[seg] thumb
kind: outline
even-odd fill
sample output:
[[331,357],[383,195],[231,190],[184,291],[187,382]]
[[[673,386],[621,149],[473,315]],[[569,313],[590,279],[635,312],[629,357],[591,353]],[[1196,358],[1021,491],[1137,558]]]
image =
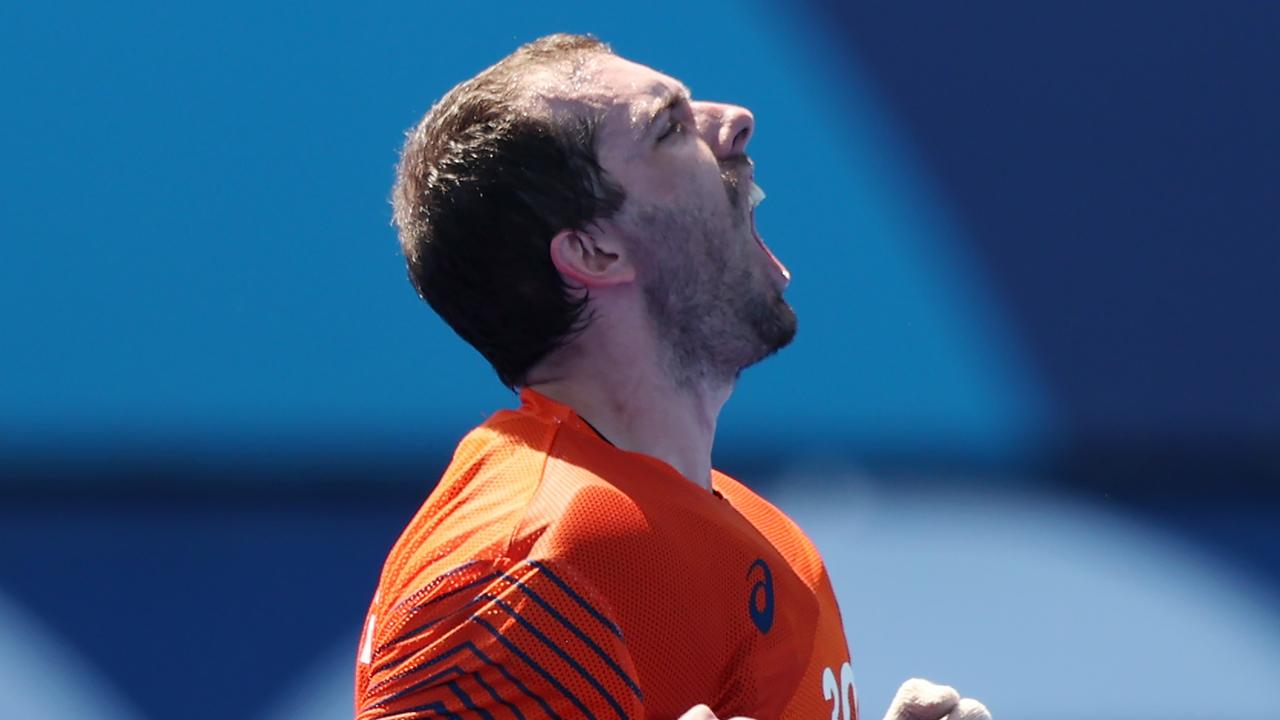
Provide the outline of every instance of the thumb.
[[960,701],[959,693],[953,688],[936,684],[920,678],[912,678],[902,684],[896,694],[883,720],[960,720],[960,718],[951,718],[949,714]]

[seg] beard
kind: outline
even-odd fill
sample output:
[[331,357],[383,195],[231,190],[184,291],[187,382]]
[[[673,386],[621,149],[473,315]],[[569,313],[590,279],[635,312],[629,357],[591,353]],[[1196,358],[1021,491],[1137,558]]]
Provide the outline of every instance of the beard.
[[[758,272],[759,263],[751,257],[755,242],[747,220],[727,220],[696,209],[648,206],[634,213],[634,228],[643,228],[643,235],[633,243],[644,278],[642,284],[647,309],[660,339],[666,344],[668,372],[679,387],[733,383],[743,370],[790,344],[797,330],[797,316],[776,287]],[[726,190],[731,196],[730,208],[739,207],[738,188],[726,182]]]

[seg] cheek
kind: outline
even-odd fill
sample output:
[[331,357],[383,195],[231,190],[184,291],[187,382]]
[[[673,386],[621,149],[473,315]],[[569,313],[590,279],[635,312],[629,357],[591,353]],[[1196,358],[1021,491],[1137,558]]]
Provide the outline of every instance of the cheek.
[[654,166],[658,171],[654,184],[674,193],[687,197],[709,198],[716,194],[722,198],[724,182],[718,162],[703,143],[686,138],[683,147],[674,148]]

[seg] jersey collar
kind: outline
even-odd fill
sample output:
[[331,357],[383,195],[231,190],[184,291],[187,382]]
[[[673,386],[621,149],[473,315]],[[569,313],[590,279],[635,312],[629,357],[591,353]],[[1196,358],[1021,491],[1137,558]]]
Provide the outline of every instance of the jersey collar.
[[[528,387],[522,387],[520,391],[522,410],[541,417],[546,417],[605,443],[618,452],[622,453],[649,463],[678,479],[682,484],[686,483],[695,488],[701,487],[686,478],[663,460],[643,453],[628,451],[618,448],[569,406]],[[716,487],[719,483],[719,471],[713,469],[711,494],[718,498],[724,497]]]
[[523,387],[520,391],[522,409],[537,415],[552,418],[577,430],[593,436],[613,446],[611,442],[570,407],[528,387]]

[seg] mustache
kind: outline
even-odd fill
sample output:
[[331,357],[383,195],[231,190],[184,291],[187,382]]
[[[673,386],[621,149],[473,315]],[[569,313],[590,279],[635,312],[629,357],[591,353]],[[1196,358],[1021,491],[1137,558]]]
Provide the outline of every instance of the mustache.
[[749,189],[747,180],[750,176],[753,168],[753,163],[750,158],[745,155],[741,155],[719,162],[721,175],[730,204],[736,208],[745,200]]

